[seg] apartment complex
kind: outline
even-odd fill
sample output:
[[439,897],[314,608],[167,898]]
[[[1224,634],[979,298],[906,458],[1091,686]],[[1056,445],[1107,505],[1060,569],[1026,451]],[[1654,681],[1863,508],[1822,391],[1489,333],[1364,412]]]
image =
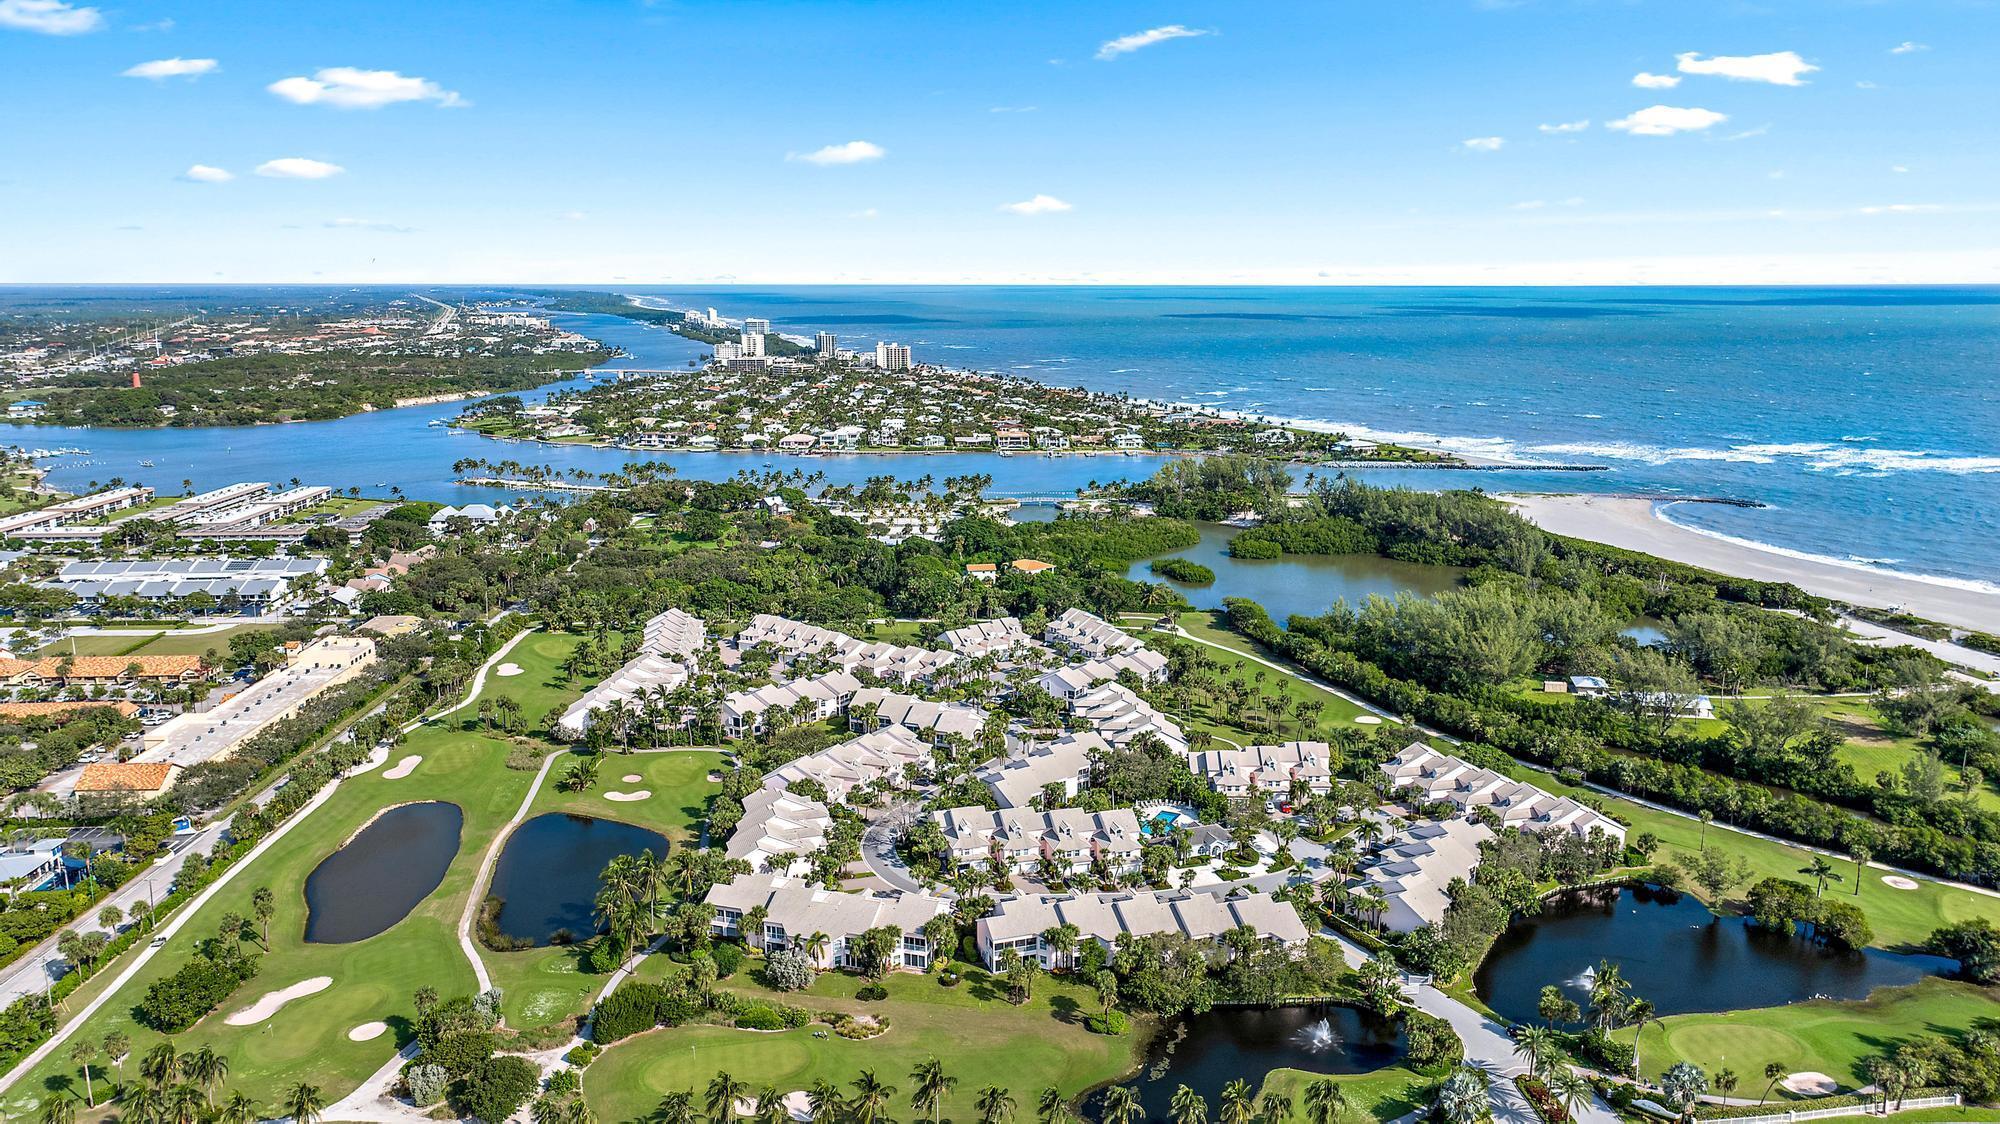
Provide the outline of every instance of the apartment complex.
[[1017,809],[993,811],[977,807],[959,807],[932,814],[944,833],[949,861],[956,866],[981,866],[994,862],[1013,873],[1032,874],[1049,868],[1067,875],[1080,875],[1099,865],[1114,876],[1138,870],[1143,843],[1136,816],[1130,807],[1097,812],[1069,808],[1040,812]]
[[1022,896],[1000,901],[992,913],[976,922],[977,943],[981,958],[995,970],[1008,950],[1047,967],[1054,967],[1056,954],[1042,937],[1045,932],[1066,925],[1074,926],[1083,940],[1093,940],[1110,950],[1122,933],[1137,937],[1178,932],[1192,939],[1212,941],[1235,929],[1253,929],[1259,937],[1293,947],[1303,944],[1310,935],[1293,906],[1264,893],[1227,898],[1191,892],[1135,892],[1131,893]]
[[[859,939],[871,929],[891,928],[898,933],[891,966],[920,972],[929,968],[933,953],[923,925],[951,908],[945,900],[927,895],[901,892],[853,893],[827,890],[784,875],[750,874],[713,887],[704,900],[715,909],[711,932],[722,938],[740,938],[765,951],[801,950],[819,970],[863,967],[855,951]],[[761,932],[744,933],[745,918],[754,908],[765,911]]]
[[1626,833],[1623,824],[1572,798],[1553,795],[1537,787],[1443,753],[1419,742],[1413,743],[1380,766],[1394,790],[1413,790],[1427,801],[1447,801],[1466,813],[1484,807],[1492,810],[1504,827],[1537,833],[1558,828],[1586,838],[1594,831],[1623,843]]

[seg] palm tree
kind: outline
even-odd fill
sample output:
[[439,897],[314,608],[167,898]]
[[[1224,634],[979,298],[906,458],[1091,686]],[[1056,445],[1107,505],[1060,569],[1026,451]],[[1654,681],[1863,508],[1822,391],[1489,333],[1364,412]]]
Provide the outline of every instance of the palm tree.
[[297,1124],[315,1124],[320,1118],[326,1106],[319,1087],[300,1082],[293,1087],[286,1096],[285,1107]]
[[140,1074],[153,1089],[158,1090],[174,1083],[180,1076],[181,1059],[170,1039],[157,1045],[148,1052],[140,1063]]
[[1260,1100],[1260,1113],[1262,1124],[1287,1124],[1294,1114],[1294,1102],[1290,1096],[1275,1092],[1266,1092]]
[[1101,1103],[1100,1118],[1103,1124],[1134,1124],[1145,1115],[1143,1106],[1135,1090],[1129,1086],[1114,1086],[1105,1092]]
[[103,1045],[106,1056],[116,1068],[116,1083],[122,1086],[122,1065],[130,1051],[130,1040],[128,1035],[119,1031],[111,1031],[104,1036]]
[[699,1117],[694,1108],[691,1092],[684,1090],[665,1094],[657,1104],[654,1113],[654,1119],[660,1124],[698,1124]]
[[205,1045],[182,1060],[182,1067],[186,1077],[202,1089],[210,1106],[214,1104],[214,1097],[220,1085],[226,1080],[229,1069],[228,1058],[217,1053],[209,1046]]
[[756,1110],[753,1117],[757,1124],[789,1124],[790,1114],[783,1100],[783,1096],[776,1086],[765,1086],[756,1093]]
[[269,930],[271,921],[275,914],[275,901],[273,893],[269,887],[258,887],[253,893],[252,909],[260,929],[260,939],[268,952],[270,944]]
[[1222,1090],[1220,1124],[1251,1124],[1255,1117],[1254,1093],[1246,1079],[1239,1078],[1229,1082]]
[[1798,873],[1806,874],[1814,880],[1816,885],[1816,896],[1823,896],[1829,881],[1837,881],[1842,878],[1827,857],[1815,854],[1807,866],[1799,869]]
[[1593,1022],[1597,1029],[1607,1032],[1617,1028],[1625,1021],[1630,1005],[1627,995],[1629,987],[1617,965],[1607,959],[1601,960],[1595,971],[1589,991]]
[[1540,1077],[1544,1069],[1554,1061],[1558,1048],[1553,1032],[1543,1027],[1529,1025],[1522,1028],[1516,1033],[1514,1053],[1525,1060],[1529,1066],[1530,1076]]
[[988,1086],[980,1091],[975,1102],[975,1106],[980,1115],[980,1124],[1008,1124],[1015,1112],[1016,1103],[1007,1089],[996,1086]]
[[1661,1088],[1669,1106],[1681,1112],[1683,1119],[1693,1120],[1695,1108],[1700,1096],[1707,1091],[1708,1083],[1706,1076],[1701,1069],[1686,1061],[1680,1061],[1671,1066],[1662,1077]]
[[1171,1098],[1168,1118],[1171,1124],[1207,1124],[1209,1107],[1205,1098],[1184,1083],[1176,1088]]
[[1490,1115],[1491,1105],[1488,1077],[1483,1071],[1468,1065],[1460,1065],[1439,1085],[1435,1105],[1438,1114],[1449,1124],[1474,1124]]
[[1037,1100],[1037,1124],[1075,1124],[1077,1118],[1069,1102],[1056,1087],[1050,1086],[1043,1089]]
[[713,1124],[729,1124],[735,1113],[735,1103],[744,1097],[749,1088],[726,1072],[718,1071],[707,1086],[705,1103],[706,1115]]
[[1304,1093],[1309,1124],[1336,1124],[1346,1112],[1348,1105],[1347,1096],[1339,1083],[1329,1080],[1318,1080],[1309,1085]]
[[928,1112],[934,1124],[938,1122],[941,1103],[944,1098],[957,1083],[957,1078],[946,1074],[939,1059],[934,1056],[916,1066],[910,1076],[915,1087],[913,1093],[913,1105],[921,1112]]
[[1767,1087],[1759,1101],[1760,1106],[1765,1103],[1777,1082],[1787,1076],[1788,1071],[1786,1066],[1778,1062],[1769,1062],[1764,1067],[1763,1074],[1767,1080]]
[[1549,1081],[1549,1088],[1568,1111],[1574,1120],[1582,1110],[1593,1102],[1594,1091],[1589,1081],[1577,1069],[1564,1067],[1553,1072]]
[[75,1124],[76,1114],[73,1098],[57,1093],[51,1093],[42,1101],[39,1119],[42,1124]]
[[1657,1009],[1651,1000],[1639,999],[1631,1002],[1627,1008],[1627,1020],[1637,1027],[1633,1041],[1634,1063],[1634,1073],[1641,1072],[1639,1062],[1643,1034],[1648,1024],[1657,1018]]
[[258,1103],[239,1091],[231,1093],[228,1099],[215,1113],[215,1118],[218,1124],[255,1124],[260,1118]]
[[896,1088],[877,1079],[872,1070],[864,1070],[851,1083],[856,1090],[855,1096],[848,1106],[853,1118],[861,1124],[875,1124],[879,1115],[896,1092]]
[[94,1109],[94,1089],[92,1083],[91,1065],[95,1061],[100,1048],[97,1042],[86,1039],[80,1039],[72,1047],[70,1053],[71,1060],[80,1066],[86,1083],[87,1104]]
[[843,1099],[837,1086],[823,1078],[812,1083],[808,1091],[808,1106],[813,1119],[821,1124],[830,1124],[840,1118],[845,1108]]

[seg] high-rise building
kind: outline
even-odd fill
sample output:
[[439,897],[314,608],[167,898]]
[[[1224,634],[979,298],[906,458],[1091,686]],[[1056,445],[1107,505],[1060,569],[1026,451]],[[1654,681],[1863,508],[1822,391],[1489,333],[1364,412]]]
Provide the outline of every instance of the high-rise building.
[[833,333],[822,331],[815,334],[815,351],[820,357],[831,358],[835,356],[838,350],[837,339]]
[[743,357],[762,357],[765,352],[765,336],[768,327],[761,331],[754,327],[759,321],[746,321],[741,333],[741,353]]
[[910,348],[905,344],[878,341],[876,348],[876,366],[883,371],[906,371],[911,369],[912,363]]

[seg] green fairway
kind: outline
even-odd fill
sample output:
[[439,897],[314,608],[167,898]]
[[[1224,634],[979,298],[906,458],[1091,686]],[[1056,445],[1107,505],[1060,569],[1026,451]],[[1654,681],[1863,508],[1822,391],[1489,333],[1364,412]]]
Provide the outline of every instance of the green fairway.
[[[579,794],[559,790],[557,780],[578,755],[559,757],[533,802],[529,817],[547,812],[563,812],[630,823],[664,833],[675,848],[693,843],[692,831],[719,786],[706,779],[720,765],[721,753],[711,750],[671,751],[605,755],[596,783]],[[582,1014],[609,977],[581,972],[583,949],[577,946],[498,952],[481,947],[481,955],[495,984],[505,990],[504,1013],[510,1025],[527,1028]],[[611,801],[606,793],[650,791],[652,796],[640,801]],[[639,783],[622,780],[629,774],[641,777]]]
[[1909,987],[1880,989],[1866,1000],[1851,1002],[1816,1001],[1750,1011],[1675,1016],[1647,1028],[1639,1053],[1644,1070],[1656,1077],[1677,1060],[1687,1060],[1712,1073],[1725,1065],[1743,1075],[1760,1075],[1766,1063],[1778,1062],[1790,1072],[1817,1071],[1830,1075],[1850,1089],[1866,1084],[1865,1060],[1893,1049],[1900,1041],[1920,1035],[1963,1031],[1983,1019],[2000,1018],[2000,993],[1961,982],[1932,979]]
[[[1033,1000],[1017,1008],[999,997],[983,972],[973,970],[957,988],[941,987],[936,977],[897,973],[887,979],[888,1000],[870,1003],[851,998],[861,981],[849,976],[825,975],[803,994],[776,998],[813,1009],[865,1013],[887,1018],[891,1029],[867,1041],[812,1037],[816,1027],[773,1033],[701,1025],[657,1030],[616,1043],[584,1072],[587,1100],[604,1121],[644,1120],[665,1093],[692,1089],[699,1104],[703,1088],[718,1071],[754,1086],[773,1085],[787,1094],[822,1079],[846,1086],[865,1068],[898,1090],[888,1114],[901,1120],[910,1108],[911,1069],[935,1055],[958,1083],[942,1107],[943,1116],[964,1120],[974,1118],[973,1101],[983,1086],[1007,1087],[1019,1107],[1017,1118],[1030,1117],[1040,1089],[1052,1085],[1072,1096],[1133,1069],[1138,1036],[1107,1037],[1090,1033],[1082,1024],[1083,1015],[1098,1008],[1095,994],[1087,988],[1047,976],[1037,982]],[[772,995],[749,978],[748,967],[724,985],[760,997]]]
[[1352,1114],[1380,1121],[1394,1120],[1428,1106],[1424,1095],[1432,1081],[1401,1064],[1361,1074],[1323,1074],[1288,1068],[1273,1069],[1266,1076],[1258,1097],[1273,1093],[1291,1097],[1296,1117],[1303,1119],[1307,1086],[1322,1080],[1332,1080],[1338,1084],[1348,1099]]
[[[330,1102],[346,1094],[388,1059],[408,1031],[414,990],[427,985],[447,996],[475,991],[475,977],[457,942],[456,927],[483,851],[519,805],[534,774],[506,769],[509,744],[476,731],[476,707],[466,707],[436,725],[419,728],[391,757],[391,765],[412,754],[423,759],[404,779],[387,780],[388,766],[344,781],[328,801],[231,880],[79,1033],[94,1039],[116,1029],[130,1035],[135,1059],[162,1039],[134,1022],[132,1009],[149,985],[186,963],[197,940],[213,935],[224,913],[250,916],[253,890],[266,885],[275,891],[277,910],[261,973],[175,1042],[182,1052],[208,1044],[231,1059],[230,1085],[269,1105],[295,1081],[318,1084]],[[349,944],[308,944],[303,938],[307,910],[303,889],[309,873],[381,810],[398,804],[430,800],[454,802],[465,812],[460,847],[439,888],[400,922],[375,937]],[[531,634],[507,657],[522,666],[525,674],[510,678],[489,677],[482,696],[514,695],[534,715],[576,692],[561,683],[557,667],[577,641],[573,637]],[[65,1046],[7,1094],[0,1115],[21,1119],[45,1088],[82,1084]],[[267,1021],[251,1026],[229,1027],[223,1019],[273,990],[317,976],[332,976],[330,988],[288,1004]],[[393,1033],[368,1042],[352,1042],[347,1035],[354,1026],[374,1020],[389,1021]],[[69,1001],[76,1010],[98,991],[88,986]]]

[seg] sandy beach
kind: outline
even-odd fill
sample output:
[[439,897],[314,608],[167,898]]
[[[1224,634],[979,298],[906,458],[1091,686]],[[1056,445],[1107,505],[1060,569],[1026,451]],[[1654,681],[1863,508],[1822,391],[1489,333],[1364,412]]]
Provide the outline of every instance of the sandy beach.
[[1788,581],[1811,593],[1859,605],[1902,610],[1957,627],[2000,633],[2000,595],[1954,585],[1809,559],[1718,538],[1675,525],[1657,516],[1653,500],[1618,497],[1513,495],[1502,497],[1533,522],[1554,533],[1634,550],[1728,574],[1765,581]]

